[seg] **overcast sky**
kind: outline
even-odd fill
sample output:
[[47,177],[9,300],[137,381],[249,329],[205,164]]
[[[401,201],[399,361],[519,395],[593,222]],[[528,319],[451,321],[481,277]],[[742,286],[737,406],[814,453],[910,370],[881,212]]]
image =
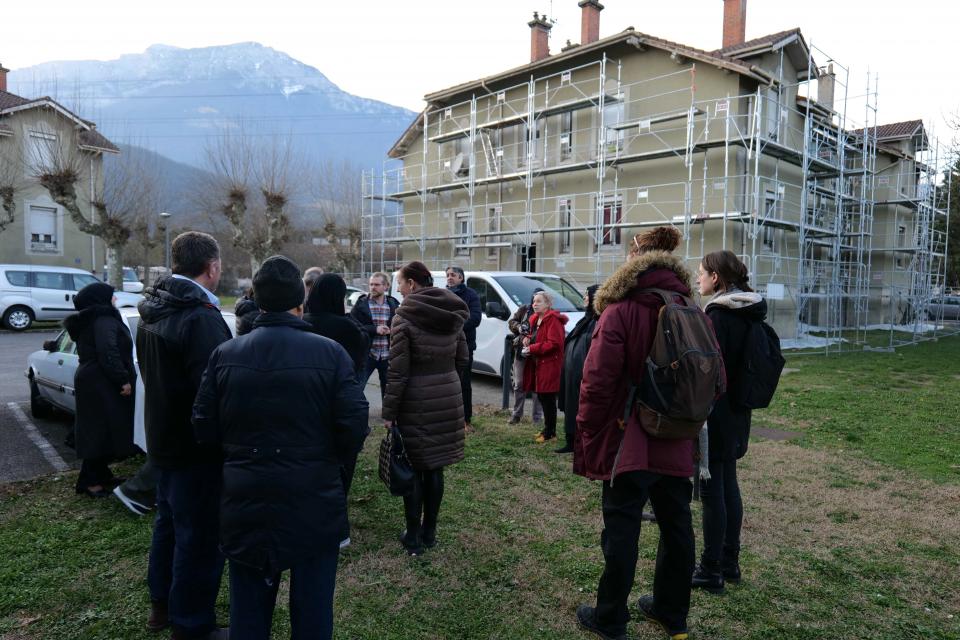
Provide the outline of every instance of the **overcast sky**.
[[[529,55],[529,30],[526,24],[535,9],[556,18],[550,49],[557,52],[567,39],[580,40],[580,11],[575,0],[267,0],[167,0],[161,3],[112,0],[78,3],[74,0],[47,0],[40,5],[24,2],[4,2],[0,63],[12,70],[52,60],[113,59],[124,53],[136,53],[157,42],[187,48],[256,40],[318,68],[345,91],[418,110],[426,93],[525,63]],[[747,39],[799,26],[810,43],[851,69],[851,92],[862,94],[868,70],[879,74],[879,119],[881,123],[922,117],[943,140],[952,136],[944,121],[960,107],[960,86],[955,73],[955,45],[960,17],[960,2],[953,0],[913,0],[907,3],[870,0],[748,0]],[[603,0],[606,7],[601,16],[601,36],[610,35],[631,26],[646,33],[708,50],[721,46],[722,0]]]

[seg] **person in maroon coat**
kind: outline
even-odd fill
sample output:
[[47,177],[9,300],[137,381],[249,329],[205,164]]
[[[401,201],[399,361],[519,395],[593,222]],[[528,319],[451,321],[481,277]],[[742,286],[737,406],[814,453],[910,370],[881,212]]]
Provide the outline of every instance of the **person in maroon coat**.
[[642,511],[649,498],[655,511],[660,534],[652,596],[643,596],[637,604],[642,615],[663,627],[673,639],[687,638],[686,621],[690,598],[690,578],[694,569],[694,541],[690,508],[693,468],[694,441],[651,438],[640,426],[634,407],[624,419],[631,383],[640,384],[657,327],[662,300],[658,295],[642,291],[653,287],[690,297],[692,277],[680,259],[671,254],[682,238],[674,227],[659,227],[634,237],[631,257],[602,285],[595,298],[596,312],[600,317],[584,367],[574,446],[574,473],[602,482],[602,505],[604,528],[600,541],[606,564],[598,586],[596,607],[581,604],[576,613],[581,626],[604,638],[623,638],[630,618],[626,601],[634,584]]
[[553,299],[551,294],[545,291],[539,291],[534,296],[532,304],[534,312],[530,319],[531,335],[523,338],[523,355],[528,358],[524,370],[523,390],[536,392],[543,409],[544,419],[544,428],[535,438],[536,443],[543,443],[556,438],[557,408],[557,397],[560,387],[560,379],[563,368],[565,331],[564,327],[568,320],[567,316],[552,309]]

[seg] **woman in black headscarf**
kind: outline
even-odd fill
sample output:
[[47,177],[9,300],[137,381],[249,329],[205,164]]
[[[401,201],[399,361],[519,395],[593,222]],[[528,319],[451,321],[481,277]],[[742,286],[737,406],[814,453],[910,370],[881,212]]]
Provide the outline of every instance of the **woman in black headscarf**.
[[560,389],[558,399],[558,408],[564,412],[564,423],[566,443],[562,448],[556,450],[556,453],[572,453],[576,426],[576,418],[579,407],[579,392],[584,363],[589,350],[594,328],[598,319],[594,309],[594,297],[600,285],[593,285],[587,288],[587,294],[584,298],[585,310],[584,316],[567,335],[565,342],[564,367],[561,373]]
[[355,322],[345,315],[344,301],[346,293],[346,284],[338,274],[326,273],[318,278],[308,293],[303,320],[312,325],[314,333],[330,338],[343,346],[353,361],[358,380],[363,380],[369,348],[366,336]]
[[114,288],[107,284],[98,282],[86,286],[75,295],[74,305],[78,312],[64,319],[64,326],[77,347],[79,362],[74,381],[76,398],[75,431],[76,454],[83,460],[75,492],[97,498],[109,496],[117,482],[108,466],[111,461],[124,458],[134,453],[133,432],[135,373],[130,332],[113,303]]

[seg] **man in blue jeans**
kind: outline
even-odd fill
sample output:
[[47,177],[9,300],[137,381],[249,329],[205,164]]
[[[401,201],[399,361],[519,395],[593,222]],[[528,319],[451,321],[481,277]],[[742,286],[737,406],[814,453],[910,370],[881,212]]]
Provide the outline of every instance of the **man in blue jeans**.
[[376,272],[369,277],[369,294],[360,297],[351,311],[351,316],[370,339],[370,350],[368,356],[365,382],[369,380],[374,371],[378,371],[381,399],[385,395],[387,383],[387,373],[389,362],[389,344],[390,326],[399,304],[398,300],[386,294],[390,284],[389,276],[382,272]]
[[218,549],[218,519],[221,455],[217,447],[199,445],[194,437],[190,414],[209,356],[217,346],[231,338],[231,333],[220,312],[219,301],[213,293],[219,284],[221,264],[218,244],[213,237],[196,231],[180,234],[172,243],[173,276],[162,278],[145,291],[145,300],[138,305],[141,318],[136,337],[136,347],[145,390],[145,425],[150,462],[159,470],[156,500],[157,512],[149,559],[148,580],[152,608],[147,627],[155,632],[170,626],[174,640],[199,638],[216,639],[229,637],[227,630],[217,628],[215,607],[224,561]]
[[231,635],[234,640],[268,640],[281,574],[290,570],[291,640],[329,640],[333,630],[333,602],[339,543],[347,524],[347,508],[341,466],[353,465],[368,430],[368,404],[347,351],[333,340],[313,334],[311,325],[303,320],[303,287],[297,265],[281,255],[266,259],[252,281],[260,312],[253,332],[221,345],[212,354],[194,406],[193,422],[198,442],[220,446],[224,455],[220,529],[221,548],[230,561]]

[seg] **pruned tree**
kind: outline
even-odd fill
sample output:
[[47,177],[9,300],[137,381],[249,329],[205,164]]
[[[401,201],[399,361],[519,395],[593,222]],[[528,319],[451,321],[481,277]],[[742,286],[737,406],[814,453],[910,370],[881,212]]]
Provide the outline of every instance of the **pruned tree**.
[[[212,176],[211,183],[202,184],[198,196],[201,208],[215,207],[230,224],[233,234],[233,245],[250,255],[251,276],[266,258],[281,251],[289,236],[290,222],[288,205],[301,186],[303,177],[301,158],[295,150],[291,138],[277,136],[265,138],[248,135],[241,126],[237,131],[219,136],[208,142],[205,149],[206,165]],[[260,195],[257,199],[252,198],[253,193]]]
[[118,157],[104,158],[102,180],[97,180],[97,175],[90,180],[92,187],[88,205],[78,192],[78,188],[83,172],[86,164],[79,151],[66,149],[59,139],[40,139],[27,149],[34,176],[47,191],[54,202],[64,208],[80,231],[101,238],[106,246],[108,280],[117,290],[122,290],[122,273],[124,249],[130,237],[135,218],[156,211],[158,196],[158,187],[155,170],[151,170],[143,155],[134,153]]
[[0,232],[4,231],[8,226],[12,225],[16,218],[15,213],[16,194],[24,187],[24,166],[19,146],[10,141],[0,141],[0,211]]
[[361,257],[362,224],[361,211],[361,185],[362,173],[359,167],[347,160],[339,161],[328,160],[321,163],[315,172],[315,178],[310,182],[315,207],[320,211],[323,237],[332,249],[337,264],[331,267],[346,274],[356,274],[360,271]]

